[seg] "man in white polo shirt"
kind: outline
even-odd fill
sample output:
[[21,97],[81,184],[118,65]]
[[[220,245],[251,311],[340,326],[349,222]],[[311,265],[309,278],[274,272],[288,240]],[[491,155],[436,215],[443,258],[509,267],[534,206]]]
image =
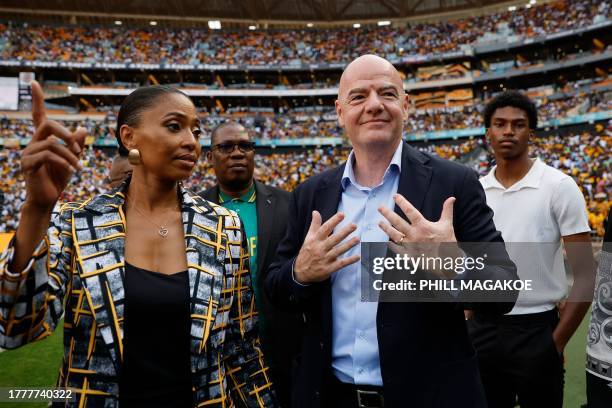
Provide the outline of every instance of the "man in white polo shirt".
[[[528,143],[537,125],[537,113],[535,105],[524,95],[515,91],[509,91],[496,96],[485,106],[484,117],[487,137],[494,152],[497,165],[481,181],[486,193],[487,203],[494,211],[494,223],[501,232],[511,258],[517,265],[519,278],[533,280],[533,290],[521,292],[514,308],[509,314],[496,318],[476,314],[467,322],[478,356],[481,375],[489,406],[496,408],[512,408],[518,402],[522,408],[562,407],[564,374],[563,363],[563,350],[589,308],[588,299],[593,290],[593,258],[590,242],[590,231],[584,198],[574,180],[563,173],[528,155]],[[574,283],[570,292],[564,266],[562,239],[568,256],[568,262],[574,274]],[[566,305],[560,315],[557,305],[567,298]]]

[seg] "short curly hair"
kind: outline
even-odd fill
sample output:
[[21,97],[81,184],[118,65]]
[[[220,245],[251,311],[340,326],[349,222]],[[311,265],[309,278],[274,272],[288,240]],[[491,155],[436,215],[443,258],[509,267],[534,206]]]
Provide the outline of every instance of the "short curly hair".
[[513,107],[522,110],[527,114],[529,127],[531,129],[537,129],[537,110],[535,105],[524,93],[514,90],[508,90],[510,91],[505,91],[491,99],[486,105],[484,111],[484,120],[485,128],[490,128],[491,124],[491,118],[496,110],[506,107]]

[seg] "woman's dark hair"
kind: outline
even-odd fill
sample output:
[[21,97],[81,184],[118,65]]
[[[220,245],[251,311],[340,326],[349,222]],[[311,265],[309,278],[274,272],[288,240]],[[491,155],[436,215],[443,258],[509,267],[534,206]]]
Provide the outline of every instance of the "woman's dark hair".
[[537,125],[537,110],[535,104],[524,94],[515,90],[509,90],[511,91],[506,91],[496,96],[487,103],[484,110],[484,120],[485,128],[490,128],[492,116],[496,110],[506,107],[513,107],[521,110],[525,112],[528,118],[529,129],[536,129]]
[[150,86],[140,87],[128,95],[123,101],[118,114],[115,135],[119,145],[118,151],[121,156],[127,156],[128,150],[123,144],[121,140],[120,130],[122,125],[127,125],[131,127],[137,127],[140,123],[140,118],[143,111],[153,106],[157,99],[161,96],[174,93],[182,95],[190,99],[185,93],[175,88],[165,85],[156,85]]

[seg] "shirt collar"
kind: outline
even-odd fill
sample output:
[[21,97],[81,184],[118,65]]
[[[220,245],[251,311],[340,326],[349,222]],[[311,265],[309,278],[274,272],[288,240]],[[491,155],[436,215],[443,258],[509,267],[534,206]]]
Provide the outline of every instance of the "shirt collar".
[[219,204],[223,204],[230,201],[234,202],[238,201],[251,203],[256,201],[256,194],[255,183],[252,183],[251,188],[243,195],[237,198],[233,198],[225,193],[219,188]]
[[497,166],[494,166],[488,174],[482,178],[482,185],[485,190],[494,188],[511,191],[518,190],[522,188],[539,188],[544,169],[544,163],[538,158],[536,158],[527,174],[523,178],[507,189],[499,182],[495,176],[495,173]]
[[[351,150],[342,176],[341,183],[343,190],[346,189],[349,184],[352,184],[356,186],[359,186],[355,178],[353,165],[355,160],[354,152],[355,151]],[[401,172],[401,163],[402,153],[404,142],[401,140],[393,155],[390,163],[385,172],[383,178],[383,182],[388,176],[388,175],[393,173],[398,174]]]

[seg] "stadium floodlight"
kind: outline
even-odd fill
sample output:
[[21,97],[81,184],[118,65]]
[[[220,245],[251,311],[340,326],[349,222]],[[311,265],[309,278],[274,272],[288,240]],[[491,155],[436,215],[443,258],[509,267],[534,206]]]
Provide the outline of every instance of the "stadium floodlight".
[[152,26],[156,26],[158,24],[157,21],[150,21],[150,25]]
[[354,23],[353,26],[353,28],[360,28],[361,26],[361,24],[359,23]]
[[391,24],[391,22],[389,21],[378,21],[377,24],[379,26],[386,26]]
[[209,20],[208,23],[208,27],[212,30],[216,30],[221,29],[221,22],[218,20]]
[[307,27],[310,28],[312,28],[314,24],[312,23],[307,23]]
[[115,20],[114,23],[116,25],[122,25],[122,21],[120,20]]
[[254,25],[249,25],[249,30],[256,30],[257,27]]
[[536,0],[530,0],[529,4],[534,5],[536,4]]
[[528,5],[527,3],[525,7],[527,8],[531,8],[532,6],[531,2],[530,4],[529,2]]
[[508,11],[516,11],[517,7],[515,6],[509,6],[508,9]]

